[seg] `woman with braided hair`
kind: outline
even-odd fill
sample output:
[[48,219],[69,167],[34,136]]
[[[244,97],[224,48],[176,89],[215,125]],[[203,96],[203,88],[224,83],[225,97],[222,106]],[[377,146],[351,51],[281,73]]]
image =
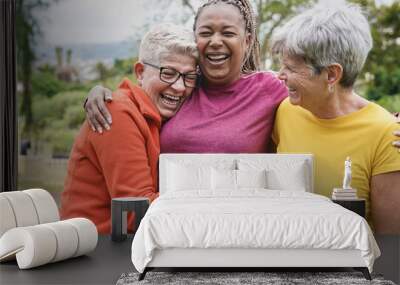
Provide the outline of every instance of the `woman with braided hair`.
[[[321,101],[323,92],[319,89],[311,97],[309,93],[299,97],[296,91],[313,86],[321,86],[320,82],[313,85],[308,83],[310,79],[304,80],[302,68],[310,67],[300,60],[288,63],[283,60],[283,67],[279,76],[285,81],[289,89],[272,73],[259,71],[259,46],[255,30],[255,18],[248,0],[209,0],[199,8],[194,23],[194,32],[199,54],[199,66],[201,73],[199,85],[186,100],[176,115],[163,123],[160,137],[161,153],[265,153],[270,140],[272,127],[275,121],[275,138],[280,152],[306,152],[317,153],[322,151],[321,143],[330,151],[323,151],[325,167],[319,167],[320,174],[316,178],[316,193],[329,196],[336,182],[342,180],[342,175],[330,170],[340,170],[334,159],[338,159],[341,166],[343,161],[339,156],[332,156],[332,140],[326,140],[327,135],[335,137],[332,122],[328,122],[326,130],[304,133],[307,128],[299,125],[304,119],[291,119],[301,109],[290,105],[286,99],[280,106],[275,120],[275,113],[282,100],[290,93],[290,99],[307,102],[306,98],[319,98],[316,102]],[[104,96],[108,91],[101,87],[96,87],[91,92],[86,108],[92,127],[101,132],[101,126],[109,127],[102,115],[109,116],[104,104]],[[310,47],[307,51],[316,52],[315,46],[322,48],[326,52],[323,45],[312,45],[312,40],[316,38],[305,33],[310,27],[297,24],[291,28],[297,32],[297,26],[302,27],[302,32],[291,33],[284,43],[290,38],[290,42],[297,48],[299,38],[302,44],[311,42]],[[399,233],[398,223],[392,223],[399,218],[381,218],[389,211],[375,210],[375,216],[380,215],[377,230]],[[364,171],[360,176],[361,186],[357,186],[361,191],[359,196],[367,199],[367,217],[371,218],[367,185],[372,179],[364,175],[368,171]],[[326,30],[332,31],[330,23],[337,18],[341,21],[341,14],[328,20],[322,17],[323,11],[318,13],[310,12],[308,16],[312,19],[320,18],[322,27],[329,26]],[[358,43],[357,32],[345,34],[346,28],[333,31],[333,39],[337,36],[353,38],[353,42]],[[335,56],[344,49],[332,45],[332,38],[317,38],[324,42]],[[385,156],[387,160],[398,160],[398,153],[383,144],[389,155]],[[390,204],[390,199],[380,193],[379,197],[388,201],[380,204],[384,207]],[[358,148],[358,144],[346,143],[351,147],[365,151],[370,151],[367,147]],[[378,121],[377,117],[371,116],[373,122],[364,125],[368,129]],[[322,52],[307,62],[315,63],[321,56]],[[359,59],[357,48],[352,50],[353,58]],[[343,143],[336,147],[340,152],[346,149]],[[166,103],[177,104],[169,98],[164,98]],[[315,141],[318,136],[323,136],[325,140]],[[280,110],[284,108],[292,110],[285,113]],[[353,134],[354,128],[344,128]],[[347,61],[348,53],[341,53]],[[349,22],[354,22],[350,11]],[[357,60],[352,60],[351,66],[355,65]],[[311,114],[305,113],[304,118],[308,118]],[[393,163],[395,171],[399,164]],[[326,110],[323,105],[318,110]],[[319,165],[324,164],[316,158]],[[326,96],[328,101],[333,97]],[[315,124],[320,128],[322,123]],[[322,172],[329,173],[325,177]],[[297,19],[303,19],[301,14]],[[340,43],[346,43],[339,38]],[[389,225],[396,224],[397,228]],[[357,141],[352,139],[347,142]],[[300,53],[299,58],[303,60]]]
[[[198,9],[193,28],[199,53],[199,65],[201,73],[199,80],[199,85],[184,103],[178,113],[171,119],[163,123],[160,139],[162,153],[257,153],[266,152],[270,137],[276,108],[287,95],[287,89],[276,77],[272,72],[259,72],[259,44],[257,39],[255,18],[250,2],[246,0],[209,0]],[[98,86],[92,89],[85,107],[88,117],[93,129],[102,132],[102,126],[106,129],[110,128],[111,118],[104,103],[104,94],[107,98],[111,92],[102,87]],[[164,97],[166,103],[174,104],[173,99]]]

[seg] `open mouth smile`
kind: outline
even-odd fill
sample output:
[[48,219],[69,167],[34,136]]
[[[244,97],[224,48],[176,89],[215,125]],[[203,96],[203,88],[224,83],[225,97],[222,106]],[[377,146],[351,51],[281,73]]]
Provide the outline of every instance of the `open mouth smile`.
[[183,98],[183,96],[177,96],[166,94],[160,94],[161,99],[162,103],[163,103],[168,106],[173,107],[177,107]]
[[208,53],[210,54],[206,54],[207,61],[212,64],[217,65],[223,64],[230,56],[229,54],[223,53]]

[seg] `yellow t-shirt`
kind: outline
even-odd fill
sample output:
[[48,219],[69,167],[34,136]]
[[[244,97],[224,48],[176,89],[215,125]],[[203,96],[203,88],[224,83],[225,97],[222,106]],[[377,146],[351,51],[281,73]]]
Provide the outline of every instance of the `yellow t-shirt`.
[[344,171],[344,162],[348,155],[352,161],[352,178],[351,187],[357,189],[358,197],[366,199],[366,217],[370,222],[370,181],[372,176],[379,174],[400,170],[400,153],[391,145],[396,137],[391,133],[398,128],[393,116],[384,109],[372,102],[356,112],[333,119],[319,119],[310,112],[298,106],[292,105],[287,97],[278,108],[274,128],[273,137],[276,144],[278,153],[314,153],[314,171],[315,177],[314,192],[331,198],[333,188],[342,187]]

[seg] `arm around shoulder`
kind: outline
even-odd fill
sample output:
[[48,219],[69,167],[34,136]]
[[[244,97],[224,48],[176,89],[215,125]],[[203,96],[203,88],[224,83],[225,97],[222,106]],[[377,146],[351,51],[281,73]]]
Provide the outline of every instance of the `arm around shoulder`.
[[381,234],[393,234],[400,235],[400,171],[394,171],[373,176],[371,180],[371,207],[372,219],[376,233]]
[[[124,197],[128,196],[139,197],[148,197],[152,202],[158,195],[156,191],[148,156],[146,139],[137,121],[138,118],[133,114],[124,110],[114,109],[113,116],[116,123],[111,130],[100,135],[95,133],[90,133],[93,146],[96,152],[107,186],[109,192],[111,197]],[[140,116],[140,114],[135,115]]]

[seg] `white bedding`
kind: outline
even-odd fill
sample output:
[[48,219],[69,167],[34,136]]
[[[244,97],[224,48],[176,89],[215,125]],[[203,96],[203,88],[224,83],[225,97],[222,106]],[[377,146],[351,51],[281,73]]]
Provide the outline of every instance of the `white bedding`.
[[141,273],[152,259],[154,250],[169,248],[248,248],[299,249],[358,249],[371,273],[374,261],[381,254],[367,222],[358,215],[335,204],[325,197],[307,192],[270,190],[260,189],[246,189],[248,190],[211,192],[201,191],[190,191],[166,193],[153,202],[141,223],[134,238],[132,246],[132,261],[136,269]]

